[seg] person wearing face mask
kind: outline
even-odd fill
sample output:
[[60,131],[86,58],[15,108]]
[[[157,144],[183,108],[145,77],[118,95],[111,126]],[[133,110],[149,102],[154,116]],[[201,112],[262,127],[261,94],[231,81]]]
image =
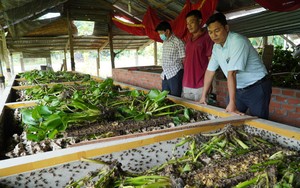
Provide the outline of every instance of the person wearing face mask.
[[186,45],[186,56],[184,62],[184,69],[183,84],[182,82],[183,88],[182,97],[188,99],[195,101],[199,101],[202,94],[203,87],[204,81],[204,76],[212,51],[213,43],[208,34],[206,28],[201,27],[202,23],[202,13],[198,10],[191,10],[186,16],[186,22],[188,31],[191,35],[189,39],[187,40]]
[[225,15],[221,13],[216,13],[210,17],[206,23],[208,28],[208,32],[210,37],[215,44],[214,44],[211,58],[205,74],[203,93],[199,103],[206,104],[206,98],[216,70],[220,67],[227,78],[228,94],[229,94],[226,111],[241,115],[242,115],[249,110],[250,115],[259,117],[264,119],[268,119],[269,111],[269,106],[272,90],[271,82],[266,69],[260,57],[255,49],[247,38],[239,34],[229,31],[229,27]]
[[169,94],[174,96],[181,97],[182,88],[183,68],[183,60],[185,56],[185,47],[183,41],[174,35],[172,31],[171,25],[168,22],[164,21],[157,25],[155,31],[159,34],[162,41],[163,41],[162,62],[162,68],[163,70],[161,74],[162,82],[162,90],[169,91]]

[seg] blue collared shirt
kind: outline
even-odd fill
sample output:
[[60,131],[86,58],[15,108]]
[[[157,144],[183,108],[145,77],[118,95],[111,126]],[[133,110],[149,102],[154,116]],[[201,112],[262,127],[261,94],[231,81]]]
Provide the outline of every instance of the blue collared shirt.
[[236,77],[237,83],[237,89],[244,88],[254,83],[262,78],[267,75],[267,71],[260,57],[255,49],[247,38],[239,34],[233,32],[229,32],[227,38],[223,47],[219,44],[214,44],[211,58],[207,69],[210,71],[216,71],[220,65],[222,70],[226,77],[228,76],[228,71],[237,71]]

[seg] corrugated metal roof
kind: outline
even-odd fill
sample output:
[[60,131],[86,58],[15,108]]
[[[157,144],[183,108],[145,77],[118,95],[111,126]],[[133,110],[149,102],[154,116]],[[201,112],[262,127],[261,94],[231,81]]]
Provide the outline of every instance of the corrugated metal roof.
[[266,36],[286,34],[300,34],[300,8],[299,10],[288,12],[275,12],[267,11],[248,16],[243,17],[232,20],[229,21],[230,30],[240,33],[248,37],[255,37]]
[[[53,0],[49,1],[41,0],[0,0],[0,25],[4,28],[9,28],[11,33],[7,36],[7,44],[10,51],[35,50],[39,49],[48,50],[62,50],[67,46],[68,42],[67,13],[72,20],[95,21],[95,26],[93,36],[76,37],[76,28],[73,24],[72,31],[75,35],[74,40],[74,49],[91,49],[108,48],[108,36],[109,14],[114,13],[124,16],[136,22],[141,21],[149,6],[153,7],[161,20],[170,20],[176,18],[181,11],[185,3],[185,0]],[[249,37],[291,33],[299,33],[300,28],[299,23],[299,9],[298,11],[279,13],[281,12],[266,12],[237,19],[229,22],[232,30],[239,32]],[[122,31],[114,26],[112,26],[113,40],[114,49],[137,49],[142,46],[150,40],[147,36],[143,37],[134,36]],[[217,10],[224,13],[232,12],[243,9],[251,9],[259,6],[252,0],[219,0]],[[37,20],[38,17],[48,12],[54,12],[61,12],[62,17],[43,21]],[[191,0],[191,2],[197,2],[197,0]]]

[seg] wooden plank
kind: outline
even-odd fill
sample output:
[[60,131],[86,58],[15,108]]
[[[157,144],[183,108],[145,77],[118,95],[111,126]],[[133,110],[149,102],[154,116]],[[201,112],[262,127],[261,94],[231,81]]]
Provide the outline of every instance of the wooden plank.
[[225,112],[225,109],[224,109],[217,107],[209,105],[204,105],[197,102],[196,102],[181,98],[169,95],[168,98],[174,102],[178,104],[181,104],[187,107],[195,109],[200,111],[203,112],[214,115],[220,117],[226,117],[231,116],[234,114]]
[[5,106],[11,109],[24,108],[31,107],[37,105],[38,100],[34,100],[30,101],[26,101],[18,102],[6,103]]
[[[70,147],[75,147],[81,145],[85,145],[93,143],[101,143],[111,141],[126,139],[137,137],[139,137],[156,134],[167,133],[173,132],[175,133],[171,135],[177,137],[172,137],[166,140],[168,140],[183,136],[187,134],[189,135],[194,134],[198,134],[198,133],[210,131],[222,128],[227,124],[243,124],[245,121],[255,119],[255,117],[249,116],[233,116],[229,117],[204,121],[199,122],[189,123],[185,125],[169,128],[141,133],[131,134],[112,137],[102,139],[94,140],[83,142],[81,142]],[[164,140],[158,140],[161,141],[166,141]]]
[[271,132],[290,138],[298,140],[300,140],[300,128],[287,125],[271,121],[262,119],[254,119],[256,120],[246,121],[246,124],[256,128],[263,129],[267,131]]
[[233,116],[235,117],[230,117],[223,121],[220,119],[216,119],[209,122],[205,124],[200,122],[192,124],[188,126],[175,127],[172,132],[160,132],[158,131],[154,133],[142,133],[139,135],[130,135],[126,137],[113,138],[114,140],[107,139],[103,139],[94,143],[90,142],[86,145],[82,144],[81,146],[77,145],[77,146],[64,149],[34,155],[30,156],[26,156],[26,160],[23,159],[24,157],[9,159],[4,161],[0,161],[0,176],[8,176],[25,172],[48,167],[65,163],[79,160],[84,157],[84,158],[88,158],[95,157],[116,152],[135,148],[155,143],[174,139],[188,135],[211,131],[223,128],[228,122],[232,123],[233,122],[239,123],[244,122],[245,118],[241,116]]

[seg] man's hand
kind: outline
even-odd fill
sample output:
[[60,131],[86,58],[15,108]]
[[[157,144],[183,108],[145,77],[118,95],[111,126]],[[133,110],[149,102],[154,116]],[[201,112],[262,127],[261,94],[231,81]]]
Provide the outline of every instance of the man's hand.
[[207,97],[202,97],[204,96],[201,97],[199,102],[201,103],[199,104],[203,104],[207,105],[206,98]]
[[228,112],[240,115],[244,115],[244,113],[238,111],[235,104],[233,103],[229,103],[227,106],[225,111]]

